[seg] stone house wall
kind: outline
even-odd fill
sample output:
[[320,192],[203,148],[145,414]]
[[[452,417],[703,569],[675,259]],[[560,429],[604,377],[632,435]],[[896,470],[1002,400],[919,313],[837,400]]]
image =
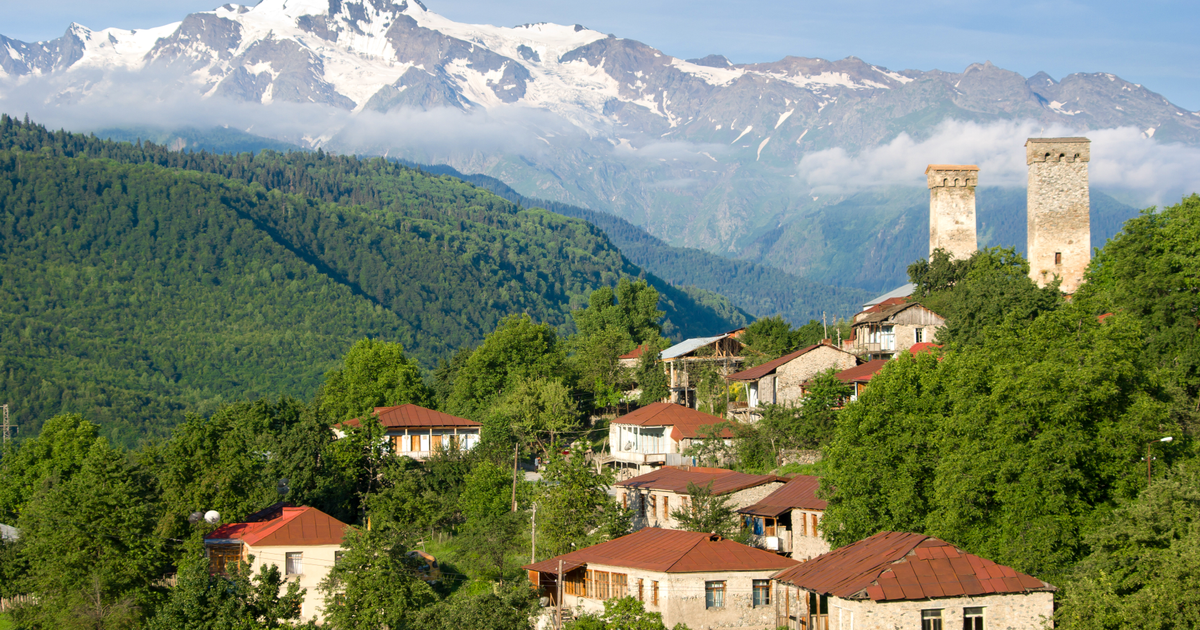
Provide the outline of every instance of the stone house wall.
[[[633,527],[635,531],[644,527],[655,527],[678,530],[682,529],[670,513],[683,507],[690,498],[687,494],[661,490],[646,489],[618,488],[617,500],[628,506],[633,512]],[[782,486],[784,482],[771,482],[725,495],[730,497],[729,505],[736,510],[756,503]]]
[[[830,596],[828,602],[828,628],[854,628],[858,630],[891,630],[897,628],[920,628],[922,610],[941,609],[943,629],[962,628],[964,607],[984,607],[984,627],[997,630],[1043,630],[1053,615],[1053,592],[941,598],[916,601],[875,602],[870,600],[847,600]],[[785,594],[780,588],[772,596],[790,601],[791,619],[786,619],[782,607],[779,625],[794,628],[806,627],[797,624],[804,617],[807,600],[805,591],[788,585],[781,585],[791,593]]]
[[777,404],[797,405],[802,397],[802,384],[831,368],[841,371],[854,367],[857,363],[856,356],[831,346],[822,345],[779,367],[776,371],[776,380],[775,387]]
[[[668,573],[589,563],[586,570],[625,574],[629,595],[637,598],[639,594],[638,584],[641,579],[641,598],[647,611],[662,613],[664,624],[669,628],[682,622],[693,630],[759,630],[772,626],[775,616],[774,605],[753,606],[752,592],[753,580],[768,580],[777,570],[694,573]],[[603,600],[564,594],[563,601],[564,608],[580,612],[603,613]],[[725,581],[725,605],[720,608],[706,609],[705,586],[706,581]],[[653,585],[656,581],[658,585],[658,604],[653,603]]]

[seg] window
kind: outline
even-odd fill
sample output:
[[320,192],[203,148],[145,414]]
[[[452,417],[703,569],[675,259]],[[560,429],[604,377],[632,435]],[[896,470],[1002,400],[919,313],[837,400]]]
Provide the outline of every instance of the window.
[[828,628],[828,596],[809,592],[808,595],[808,603],[809,627],[815,630]]
[[643,579],[639,578],[637,582],[637,597],[638,601],[644,601],[644,583]]
[[622,507],[627,509],[629,507],[628,504],[628,493],[622,493]]
[[611,591],[608,596],[618,599],[626,597],[628,594],[627,574],[611,573]]
[[753,517],[753,527],[752,531],[754,535],[762,536],[764,532],[763,523],[763,517]]
[[924,332],[923,328],[916,328],[914,334],[914,343],[923,343],[924,339]]
[[287,552],[285,555],[285,575],[298,575],[302,574],[302,552]]
[[757,607],[770,605],[770,580],[752,580],[753,598],[753,605]]
[[649,504],[650,508],[649,511],[651,517],[657,517],[657,499],[656,495],[651,494],[649,497]]
[[963,609],[963,630],[984,630],[984,607],[968,607]]
[[663,496],[662,505],[662,518],[665,522],[669,517],[669,496]]
[[659,601],[659,586],[657,581],[652,581],[651,586],[652,601],[651,604],[657,606]]
[[808,529],[807,525],[808,521],[807,514],[802,512],[798,514],[800,522],[799,524],[800,528],[799,534],[802,536],[808,536]]
[[934,609],[932,610],[925,610],[921,611],[921,630],[943,630],[942,609]]
[[593,571],[593,588],[588,588],[588,596],[596,599],[605,600],[609,599],[610,595],[609,572]]
[[1054,264],[1057,265],[1061,265],[1062,263],[1062,253],[1060,252],[1056,252],[1055,255],[1054,260]]
[[725,581],[706,581],[705,586],[706,608],[724,608]]

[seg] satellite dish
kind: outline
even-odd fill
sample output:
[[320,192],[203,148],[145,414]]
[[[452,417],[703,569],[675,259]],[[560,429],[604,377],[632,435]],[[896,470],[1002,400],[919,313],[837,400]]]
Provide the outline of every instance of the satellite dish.
[[188,517],[188,522],[191,524],[195,524],[199,522],[203,519],[204,515],[202,512],[197,511],[191,513]]
[[210,524],[217,524],[220,520],[220,514],[214,510],[210,510],[205,513],[203,517],[206,522]]
[[289,491],[289,479],[285,478],[279,480],[277,487],[277,492],[281,495],[286,495]]

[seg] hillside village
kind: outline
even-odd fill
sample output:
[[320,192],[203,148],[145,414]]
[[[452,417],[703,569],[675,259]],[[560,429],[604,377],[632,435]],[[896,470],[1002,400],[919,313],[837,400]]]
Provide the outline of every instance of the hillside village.
[[[644,280],[619,279],[572,310],[572,333],[520,314],[507,317],[475,348],[463,348],[426,375],[398,342],[364,339],[353,345],[310,402],[285,397],[229,402],[211,413],[190,415],[168,438],[125,453],[109,444],[83,413],[48,418],[37,435],[7,440],[0,466],[0,598],[17,627],[114,627],[551,628],[799,629],[870,628],[971,629],[1099,628],[1198,584],[1180,563],[1199,548],[1196,528],[1154,520],[1197,516],[1195,434],[1200,362],[1195,333],[1200,197],[1134,220],[1108,245],[1089,242],[1088,139],[1031,137],[1028,142],[1028,262],[1010,249],[977,249],[975,191],[983,172],[975,165],[930,164],[930,256],[909,266],[910,283],[872,299],[849,317],[795,327],[778,317],[675,341],[664,338],[659,293]],[[1191,594],[1180,604],[1186,623],[1144,627],[1192,627],[1199,611]],[[1128,531],[1159,531],[1150,543]],[[1178,506],[1152,517],[1150,505]]]

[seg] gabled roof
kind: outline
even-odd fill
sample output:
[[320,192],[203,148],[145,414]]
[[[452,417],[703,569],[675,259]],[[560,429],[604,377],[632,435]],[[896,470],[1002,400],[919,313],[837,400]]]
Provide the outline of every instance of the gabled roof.
[[755,504],[739,509],[740,513],[760,516],[777,517],[794,509],[804,509],[824,511],[828,505],[825,500],[817,498],[816,494],[820,481],[819,477],[804,475],[798,475],[790,480],[787,484],[771,493]]
[[847,384],[854,383],[865,383],[870,381],[889,361],[885,359],[876,359],[867,363],[836,373],[835,377],[840,381]]
[[[384,407],[376,407],[373,412],[385,428],[413,428],[470,427],[477,428],[482,426],[479,422],[428,409],[414,404],[407,404],[398,406]],[[359,426],[360,420],[356,418],[342,423],[348,426]]]
[[718,572],[729,571],[760,571],[791,567],[798,563],[794,560],[732,541],[713,534],[651,528],[644,528],[636,532],[620,538],[521,567],[530,571],[557,572],[559,559],[563,560],[563,570],[567,571],[588,564],[597,564],[670,573]]
[[[722,418],[714,416],[677,404],[657,402],[640,408],[628,414],[612,420],[611,424],[673,427],[672,438],[677,441],[684,438],[700,438],[699,430],[701,426],[711,425],[723,422]],[[733,437],[730,430],[726,429],[721,432],[721,437]]]
[[876,312],[871,312],[863,315],[852,324],[856,326],[861,324],[876,323],[883,322],[906,310],[916,307],[934,313],[917,302],[908,302],[900,304],[896,304],[882,308]]
[[665,466],[657,470],[616,483],[618,487],[672,491],[683,494],[687,493],[689,482],[703,488],[712,482],[712,491],[715,496],[774,482],[787,482],[787,478],[770,475],[752,475],[719,468]]
[[725,338],[729,336],[729,334],[716,335],[718,336],[687,339],[664,350],[660,355],[661,359],[666,360],[681,357],[707,345]]
[[205,536],[205,541],[239,540],[252,546],[288,546],[341,544],[346,524],[313,507],[274,506],[247,518],[247,522],[225,524]]
[[782,366],[820,347],[825,347],[846,354],[851,354],[827,344],[814,344],[785,355],[777,359],[749,369],[729,375],[725,379],[741,381],[752,381],[757,380],[773,372]]
[[637,347],[633,350],[618,357],[620,359],[638,359],[645,352],[648,347],[648,344],[642,344]]
[[934,598],[996,594],[1014,594],[1057,590],[1047,583],[986,559],[966,553],[944,541],[919,534],[884,531],[865,539],[822,555],[773,576],[776,580],[794,585],[806,590],[847,599],[870,599],[874,601],[917,600]]
[[909,283],[895,289],[879,296],[863,304],[863,308],[865,309],[892,298],[906,298],[912,295],[915,290],[915,284]]

